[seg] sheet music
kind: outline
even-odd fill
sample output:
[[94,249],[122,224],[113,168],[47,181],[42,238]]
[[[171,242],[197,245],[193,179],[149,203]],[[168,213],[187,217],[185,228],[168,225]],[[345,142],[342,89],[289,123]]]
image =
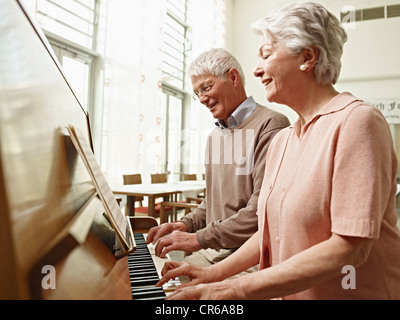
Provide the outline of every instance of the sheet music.
[[72,140],[88,171],[95,185],[97,191],[104,205],[107,214],[116,232],[118,238],[124,251],[131,251],[133,246],[132,241],[127,234],[128,227],[126,218],[119,207],[114,195],[99,166],[86,138],[80,130],[70,125],[67,128]]

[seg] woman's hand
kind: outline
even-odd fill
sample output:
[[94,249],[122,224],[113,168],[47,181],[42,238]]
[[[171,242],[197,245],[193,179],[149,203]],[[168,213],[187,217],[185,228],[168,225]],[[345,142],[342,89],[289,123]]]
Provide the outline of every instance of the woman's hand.
[[181,262],[171,261],[167,261],[164,265],[162,271],[161,270],[162,277],[156,286],[161,286],[170,280],[175,278],[179,276],[185,276],[189,277],[191,281],[188,283],[183,284],[179,287],[191,286],[202,283],[206,283],[215,281],[210,276],[209,272],[209,268],[205,268],[197,266],[192,264]]
[[241,296],[244,300],[244,293],[240,290],[240,286],[236,280],[226,280],[220,282],[215,273],[212,266],[207,268],[200,267],[192,264],[173,261],[166,261],[162,270],[162,277],[156,286],[161,286],[170,280],[183,275],[188,276],[191,281],[183,284],[173,293],[167,297],[167,299],[176,300],[203,300],[208,299],[221,300],[240,299]]
[[167,297],[167,300],[237,300],[241,299],[239,295],[240,291],[237,287],[234,280],[225,280],[225,281],[207,284],[201,284],[193,286],[185,287],[181,287]]

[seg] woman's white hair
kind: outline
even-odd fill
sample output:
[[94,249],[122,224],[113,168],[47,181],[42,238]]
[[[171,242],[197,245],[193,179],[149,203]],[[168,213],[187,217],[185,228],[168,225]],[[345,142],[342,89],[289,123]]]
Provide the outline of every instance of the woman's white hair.
[[227,71],[233,68],[237,69],[244,85],[245,83],[245,78],[243,70],[240,64],[236,58],[230,53],[224,49],[220,48],[214,48],[200,54],[191,64],[188,70],[188,76],[190,77],[203,75],[208,73],[222,79],[226,76]]
[[347,34],[340,24],[339,20],[325,8],[321,4],[310,2],[297,2],[288,4],[279,9],[275,10],[272,14],[254,23],[251,27],[259,33],[263,35],[275,37],[278,41],[283,41],[292,54],[300,54],[305,48],[316,47],[319,51],[319,58],[314,70],[316,81],[321,84],[335,84],[339,78],[341,67],[341,59],[343,51],[343,46],[347,39]]

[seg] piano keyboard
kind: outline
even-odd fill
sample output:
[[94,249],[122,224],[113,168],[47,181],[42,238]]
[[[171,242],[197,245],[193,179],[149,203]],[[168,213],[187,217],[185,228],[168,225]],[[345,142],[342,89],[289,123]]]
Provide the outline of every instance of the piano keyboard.
[[135,233],[134,236],[136,242],[137,248],[135,251],[128,256],[129,275],[131,283],[132,297],[135,300],[160,300],[165,299],[166,296],[162,287],[155,287],[155,285],[159,280],[159,276],[155,265],[143,234],[141,233]]

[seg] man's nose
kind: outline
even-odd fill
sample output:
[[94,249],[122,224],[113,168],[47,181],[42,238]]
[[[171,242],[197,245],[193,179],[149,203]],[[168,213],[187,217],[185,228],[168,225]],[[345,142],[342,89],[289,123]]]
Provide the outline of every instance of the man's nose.
[[199,101],[203,104],[205,104],[209,99],[208,95],[204,93],[199,93]]

